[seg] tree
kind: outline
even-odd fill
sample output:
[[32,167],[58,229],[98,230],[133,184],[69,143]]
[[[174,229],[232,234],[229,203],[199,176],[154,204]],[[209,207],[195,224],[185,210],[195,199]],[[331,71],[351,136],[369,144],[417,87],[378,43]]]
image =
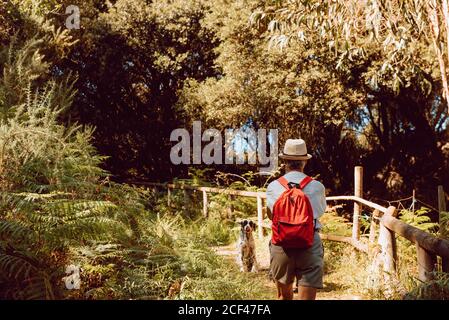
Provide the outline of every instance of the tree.
[[[106,162],[106,168],[114,173],[116,180],[141,178],[150,179],[166,179],[179,173],[179,168],[172,166],[169,159],[170,149],[170,132],[181,125],[180,116],[174,108],[179,89],[187,76],[199,80],[215,73],[213,64],[215,43],[210,32],[200,24],[208,6],[206,1],[190,1],[188,6],[185,1],[161,1],[153,2],[141,0],[132,1],[117,1],[105,7],[93,6],[82,19],[82,28],[78,31],[74,30],[72,34],[78,41],[65,60],[57,64],[57,69],[78,74],[78,80],[75,85],[78,92],[67,121],[74,121],[95,126],[95,144],[101,153],[110,156]],[[82,1],[81,7],[87,5]]]
[[[432,46],[431,27],[426,2],[412,1],[298,1],[274,1],[264,4],[252,12],[251,21],[255,29],[268,38],[270,46],[284,48],[300,43],[321,48],[321,54],[332,66],[334,74],[346,80],[349,87],[354,88],[363,96],[358,113],[359,119],[351,125],[366,143],[367,150],[361,161],[370,169],[369,176],[379,177],[379,187],[386,184],[393,186],[389,192],[421,186],[424,190],[429,183],[441,183],[447,181],[445,161],[441,147],[444,140],[448,117],[444,110],[444,101],[440,94],[443,83],[437,73],[441,69]],[[430,157],[435,160],[431,164],[426,160]],[[413,180],[412,175],[421,177]],[[436,173],[430,177],[429,172]]]
[[[309,148],[315,151],[316,161],[311,162],[309,169],[321,173],[321,177],[339,189],[347,188],[349,180],[345,178],[349,168],[354,165],[360,151],[356,141],[348,130],[348,123],[357,121],[358,111],[361,107],[363,95],[345,79],[334,73],[327,60],[332,58],[322,47],[300,43],[296,43],[283,51],[277,50],[268,51],[265,40],[259,36],[258,30],[253,29],[247,22],[252,10],[261,4],[260,0],[238,2],[216,1],[210,13],[204,19],[205,25],[217,35],[220,44],[216,51],[218,55],[216,63],[221,73],[204,81],[190,80],[186,83],[178,104],[179,108],[185,110],[189,119],[202,120],[205,126],[217,128],[222,131],[227,128],[240,128],[250,121],[257,128],[278,128],[281,145],[289,137],[302,137],[308,141]],[[336,148],[346,152],[335,152]],[[249,169],[242,166],[241,170]]]
[[[322,1],[271,1],[266,7],[255,10],[252,16],[253,23],[266,23],[271,35],[271,43],[281,46],[287,45],[291,39],[296,38],[303,42],[312,37],[317,36],[317,40],[326,45],[339,57],[337,68],[341,68],[345,61],[362,58],[374,46],[380,46],[384,59],[371,80],[376,83],[378,78],[385,78],[389,80],[395,92],[408,85],[410,74],[435,67],[433,61],[438,61],[444,97],[448,97],[447,72],[446,68],[447,62],[446,57],[449,53],[449,17],[447,0],[418,1],[414,0],[401,1],[395,0],[381,1],[375,0],[355,1],[338,1],[334,0]],[[430,50],[423,56],[416,55],[424,45]],[[429,83],[423,80],[422,86],[429,90]]]

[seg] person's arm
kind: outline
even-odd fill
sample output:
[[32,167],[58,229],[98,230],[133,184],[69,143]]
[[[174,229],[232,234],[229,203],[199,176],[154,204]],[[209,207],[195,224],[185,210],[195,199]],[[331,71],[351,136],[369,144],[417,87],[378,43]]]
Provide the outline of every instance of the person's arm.
[[267,208],[267,215],[270,220],[272,220],[272,210],[274,203],[275,196],[274,194],[273,183],[270,183],[267,188],[266,192]]
[[266,212],[269,219],[272,220],[272,213],[269,207],[267,207],[267,211]]
[[325,212],[327,207],[326,198],[325,189],[324,185],[320,183],[320,187],[318,193],[319,204],[318,213],[317,211],[318,215],[317,218],[319,219]]

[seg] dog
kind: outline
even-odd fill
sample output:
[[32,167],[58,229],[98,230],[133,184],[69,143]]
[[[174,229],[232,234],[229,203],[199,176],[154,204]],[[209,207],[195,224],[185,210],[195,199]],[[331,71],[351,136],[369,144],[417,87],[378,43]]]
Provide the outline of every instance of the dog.
[[256,250],[255,243],[253,235],[256,225],[253,221],[249,220],[244,220],[240,222],[240,235],[238,245],[238,262],[240,266],[240,272],[258,272],[258,266],[256,258]]

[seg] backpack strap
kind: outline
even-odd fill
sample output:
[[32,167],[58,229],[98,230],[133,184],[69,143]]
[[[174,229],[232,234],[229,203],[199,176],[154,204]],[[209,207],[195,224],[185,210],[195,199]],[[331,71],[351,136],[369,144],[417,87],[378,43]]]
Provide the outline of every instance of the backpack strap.
[[282,176],[283,177],[281,177],[278,179],[277,180],[285,189],[289,190],[290,188],[288,184],[288,182],[286,178]]
[[[313,179],[311,177],[307,176],[300,182],[299,187],[301,190],[305,188]],[[288,184],[289,183],[285,177],[283,176],[276,180],[286,189],[289,190],[290,188]]]
[[314,180],[311,177],[307,176],[301,181],[301,182],[299,186],[301,188],[299,189],[303,189],[312,181]]

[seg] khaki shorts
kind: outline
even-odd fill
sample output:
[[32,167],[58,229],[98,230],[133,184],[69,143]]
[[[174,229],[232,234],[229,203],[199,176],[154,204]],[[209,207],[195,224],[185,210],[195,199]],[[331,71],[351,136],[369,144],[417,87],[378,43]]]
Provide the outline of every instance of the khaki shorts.
[[299,279],[298,284],[300,286],[319,288],[323,288],[323,263],[324,249],[318,232],[315,232],[314,238],[314,242],[311,248],[306,249],[286,248],[270,244],[270,265],[272,277],[276,280],[283,284],[290,284],[294,282],[295,278]]

